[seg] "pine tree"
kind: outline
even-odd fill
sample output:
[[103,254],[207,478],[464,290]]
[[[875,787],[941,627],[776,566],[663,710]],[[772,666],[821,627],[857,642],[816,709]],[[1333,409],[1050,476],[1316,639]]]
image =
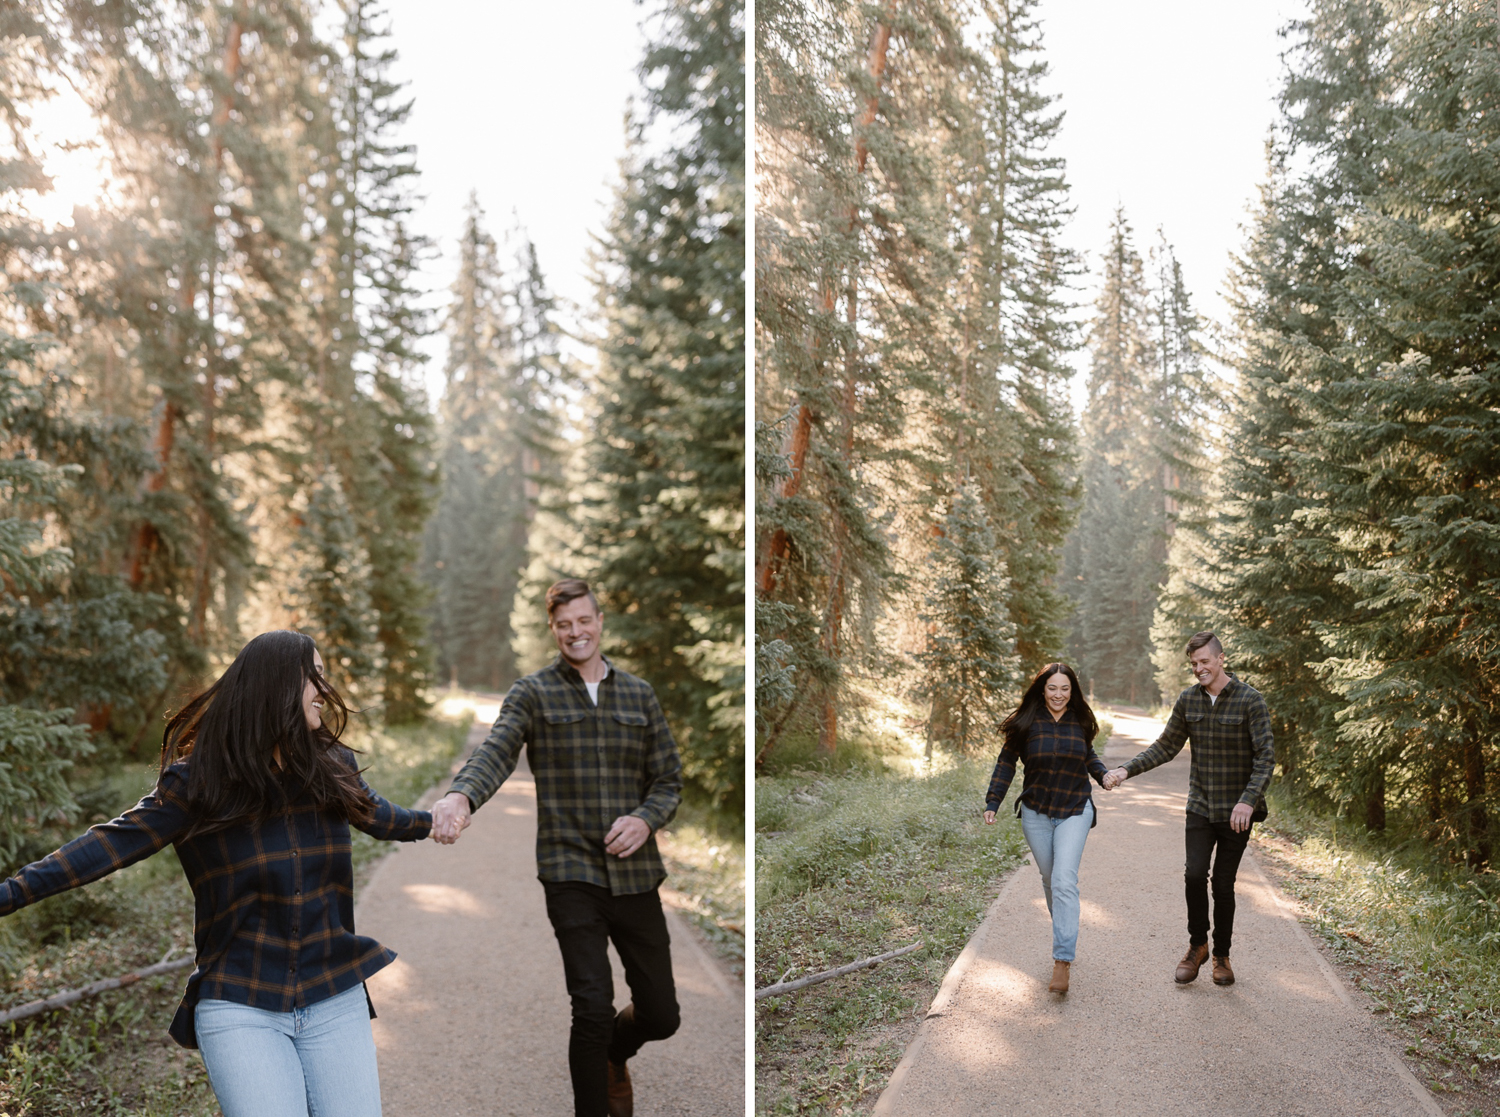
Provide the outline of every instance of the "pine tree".
[[[358,584],[325,586],[328,593],[349,595],[347,601],[325,596],[326,603],[351,623],[356,602],[367,601],[366,637],[376,652],[359,657],[340,653],[351,673],[377,687],[386,721],[409,720],[422,713],[430,669],[423,588],[418,576],[421,530],[435,498],[431,421],[415,373],[422,360],[415,344],[429,329],[413,276],[427,245],[408,231],[416,168],[413,148],[394,139],[410,113],[411,101],[389,74],[396,58],[377,0],[344,0],[344,20],[324,162],[326,187],[317,195],[326,233],[320,261],[326,291],[313,340],[320,371],[321,422],[309,442],[323,451],[323,466],[337,471],[365,565]],[[334,491],[315,480],[320,494]],[[348,622],[339,631],[356,631]]]
[[275,482],[262,426],[268,402],[306,380],[303,281],[309,260],[302,195],[305,152],[316,146],[328,114],[323,48],[299,3],[194,4],[169,12],[153,5],[68,7],[72,67],[88,77],[81,90],[94,108],[117,175],[113,207],[75,220],[66,295],[89,394],[107,412],[148,425],[153,466],[142,482],[136,523],[115,559],[133,592],[155,595],[168,609],[157,628],[167,637],[174,685],[195,681],[207,667],[207,657],[239,642],[239,610],[259,564],[252,524],[237,509]]
[[531,242],[520,228],[512,236],[514,251],[508,273],[502,269],[499,247],[483,227],[483,213],[472,199],[461,247],[460,267],[444,322],[449,344],[445,393],[439,409],[444,483],[437,510],[427,529],[428,576],[436,594],[434,627],[441,671],[462,684],[500,691],[523,670],[534,670],[552,656],[533,640],[538,616],[545,618],[539,595],[554,578],[538,569],[539,586],[526,580],[533,529],[538,510],[559,483],[566,449],[563,424],[566,407],[576,390],[576,374],[563,352],[557,309]]
[[1077,610],[1070,650],[1096,694],[1139,704],[1155,698],[1149,633],[1154,613],[1156,589],[1164,577],[1166,532],[1161,462],[1152,445],[1151,415],[1155,409],[1157,356],[1151,301],[1143,261],[1133,246],[1131,230],[1122,211],[1117,211],[1104,258],[1103,280],[1089,339],[1091,365],[1083,424],[1084,509],[1066,555],[1065,583],[1074,597]]
[[941,698],[945,725],[951,728],[950,745],[967,755],[986,750],[995,738],[1008,701],[1016,695],[1021,681],[1015,645],[1015,627],[1007,615],[1006,602],[1010,588],[978,486],[972,483],[961,488],[945,521],[929,579],[922,619],[930,628],[925,650],[917,656],[923,675],[919,693],[935,701]]
[[[605,324],[597,376],[590,386],[591,420],[585,454],[587,485],[577,510],[581,564],[606,599],[610,643],[625,662],[653,683],[677,735],[687,779],[716,808],[737,814],[742,804],[744,653],[744,41],[743,8],[730,0],[674,0],[663,8],[661,27],[641,66],[645,112],[635,124],[613,215],[601,245],[599,301]],[[645,130],[671,126],[676,139],[670,151],[650,151]]]
[[508,683],[509,636],[502,624],[510,612],[505,567],[499,553],[510,544],[517,503],[505,467],[510,457],[503,423],[505,387],[502,372],[513,356],[512,329],[505,312],[498,248],[483,226],[483,213],[472,197],[460,246],[460,265],[443,325],[448,344],[444,394],[440,406],[442,492],[428,530],[429,577],[435,589],[434,633],[440,672],[455,682],[496,690]]

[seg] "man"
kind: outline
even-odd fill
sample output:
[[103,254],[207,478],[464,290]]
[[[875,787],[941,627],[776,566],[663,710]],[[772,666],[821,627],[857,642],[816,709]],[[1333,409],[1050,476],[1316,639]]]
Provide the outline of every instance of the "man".
[[[666,875],[653,835],[674,816],[680,797],[682,764],[651,685],[614,667],[600,652],[603,616],[586,581],[565,578],[548,588],[545,605],[560,658],[512,686],[489,735],[455,778],[450,791],[433,809],[433,838],[451,844],[515,768],[523,744],[537,785],[538,822],[537,861],[549,915],[560,947],[573,1012],[568,1057],[577,1117],[632,1117],[634,1095],[626,1063],[646,1041],[668,1038],[679,1026],[667,928],[657,889]],[[614,986],[606,946],[613,940],[633,998],[617,1015],[614,1010]]]
[[1216,985],[1229,986],[1236,980],[1229,961],[1235,908],[1234,881],[1254,823],[1267,817],[1264,794],[1273,772],[1274,750],[1268,710],[1261,693],[1227,673],[1223,648],[1213,631],[1203,631],[1191,637],[1185,649],[1197,684],[1180,693],[1164,731],[1150,747],[1104,777],[1104,786],[1110,790],[1131,777],[1174,759],[1190,737],[1192,741],[1189,795],[1187,800],[1185,885],[1190,945],[1174,974],[1177,983],[1191,983],[1209,956],[1209,869],[1212,856],[1213,935],[1212,978]]

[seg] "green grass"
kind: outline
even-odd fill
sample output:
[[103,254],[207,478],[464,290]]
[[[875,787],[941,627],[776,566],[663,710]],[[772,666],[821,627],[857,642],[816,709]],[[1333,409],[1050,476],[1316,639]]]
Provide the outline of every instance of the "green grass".
[[1421,1065],[1423,1082],[1439,1093],[1484,1095],[1483,1113],[1500,1112],[1500,957],[1500,884],[1492,873],[1479,874],[1441,859],[1424,843],[1378,834],[1329,816],[1274,784],[1270,797],[1271,816],[1258,845],[1283,885],[1304,907],[1304,922],[1322,938],[1338,961],[1405,1040],[1408,1057]]
[[[0,1027],[0,1117],[213,1117],[218,1114],[199,1055],[179,1048],[165,1035],[186,976],[179,972],[106,994],[51,1014]],[[186,956],[192,951],[192,896],[171,848],[85,888],[44,900],[0,921],[0,1006],[11,1007],[172,957]],[[369,784],[392,801],[409,805],[447,770],[462,747],[470,721],[461,708],[418,725],[378,731],[354,729],[347,738],[361,752]],[[154,783],[154,768],[137,763],[94,775],[99,788],[90,797],[106,816],[132,804]],[[355,834],[356,880],[365,878],[383,843]]]
[[658,834],[658,844],[669,874],[665,886],[679,896],[679,910],[694,924],[735,975],[743,977],[745,953],[746,881],[746,850],[743,835],[707,813],[685,803],[672,823]]
[[932,774],[917,774],[920,743],[877,734],[848,743],[830,760],[794,743],[779,751],[756,785],[756,987],[803,976],[920,941],[925,948],[883,966],[756,1003],[756,1112],[766,1114],[837,1114],[868,1108],[883,1087],[952,962],[973,933],[1006,872],[1020,862],[1026,847],[1015,818],[1005,811],[995,826],[985,827],[980,813],[993,759],[955,760],[939,755]]

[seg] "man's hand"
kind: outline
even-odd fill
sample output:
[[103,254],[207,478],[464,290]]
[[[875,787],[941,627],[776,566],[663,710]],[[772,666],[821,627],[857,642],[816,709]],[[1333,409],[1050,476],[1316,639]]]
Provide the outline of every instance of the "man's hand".
[[996,812],[991,810],[986,810],[984,813],[984,820],[986,825],[990,825],[994,823],[996,818]]
[[1252,821],[1253,808],[1248,804],[1242,802],[1236,804],[1232,810],[1230,821],[1231,829],[1236,832],[1246,831],[1250,828]]
[[1105,773],[1102,783],[1105,790],[1112,790],[1125,782],[1128,777],[1126,769],[1122,767],[1118,767]]
[[634,815],[625,815],[617,818],[605,837],[605,851],[622,859],[630,856],[640,848],[650,836],[651,828],[645,821]]
[[460,792],[450,792],[435,804],[432,811],[433,821],[431,836],[434,840],[442,844],[452,844],[456,842],[463,829],[467,828],[471,821],[470,805],[467,796]]

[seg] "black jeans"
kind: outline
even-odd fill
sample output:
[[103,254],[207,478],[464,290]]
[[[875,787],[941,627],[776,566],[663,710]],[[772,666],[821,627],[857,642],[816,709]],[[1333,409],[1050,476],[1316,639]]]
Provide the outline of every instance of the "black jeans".
[[[613,897],[607,888],[579,882],[544,883],[548,915],[559,943],[573,1012],[568,1055],[577,1117],[606,1117],[606,1059],[619,1064],[633,1056],[646,1041],[668,1038],[678,1029],[680,1020],[671,965],[669,934],[657,891]],[[613,975],[605,947],[612,940],[623,965],[633,1004],[633,1018],[615,1015]]]
[[1250,837],[1250,828],[1238,833],[1233,831],[1228,821],[1214,823],[1200,814],[1188,812],[1186,818],[1185,844],[1186,850],[1185,885],[1190,946],[1206,944],[1209,938],[1209,900],[1210,858],[1212,854],[1213,942],[1212,955],[1227,958],[1231,946],[1235,908],[1234,887],[1238,868]]

